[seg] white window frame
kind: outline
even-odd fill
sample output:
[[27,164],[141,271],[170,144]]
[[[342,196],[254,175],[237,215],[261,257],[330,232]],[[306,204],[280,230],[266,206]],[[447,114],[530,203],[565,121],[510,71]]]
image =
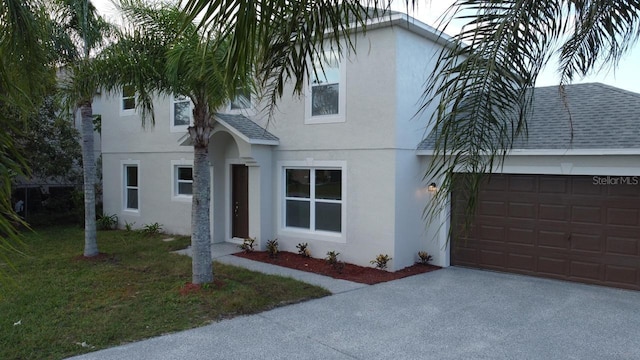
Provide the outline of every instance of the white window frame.
[[[312,86],[311,81],[314,75],[313,73],[305,85],[305,124],[316,124],[339,123],[346,121],[346,67],[345,56],[339,58],[335,50],[326,50],[325,53],[335,53],[332,56],[338,57],[338,63],[340,76],[338,87],[339,92],[338,97],[339,104],[338,109],[338,114],[326,115],[320,115],[312,116]],[[323,69],[317,66],[316,71],[322,75]]]
[[235,114],[240,114],[250,116],[252,116],[256,114],[255,106],[254,102],[256,101],[255,95],[251,92],[249,93],[250,99],[249,97],[250,102],[249,107],[241,109],[233,109],[232,106],[232,101],[228,101],[227,105],[225,107],[225,111],[226,113]]
[[[304,239],[337,242],[342,243],[346,243],[347,229],[347,166],[346,161],[315,161],[311,158],[304,161],[284,161],[278,162],[279,175],[278,178],[279,183],[278,190],[278,215],[279,233],[285,236],[295,236]],[[319,230],[315,230],[315,206],[311,206],[315,203],[315,178],[313,170],[310,173],[310,185],[311,189],[310,208],[310,229],[297,228],[286,226],[286,200],[291,198],[286,198],[286,169],[321,170],[341,170],[341,200],[322,200],[319,202],[334,203],[341,203],[341,232],[336,232]],[[301,200],[299,197],[294,200]]]
[[[190,202],[192,199],[192,195],[180,194],[178,193],[179,187],[178,185],[180,181],[178,178],[178,168],[183,167],[189,167],[193,169],[193,160],[186,160],[182,159],[180,160],[171,160],[172,188],[172,201]],[[190,182],[193,183],[193,181]]]
[[[124,88],[128,86],[123,86],[121,90],[120,97],[120,102],[119,106],[120,110],[120,114],[121,116],[125,116],[134,115],[136,110],[135,101],[136,103],[135,93],[131,96],[124,97]],[[124,106],[124,101],[127,99],[133,99],[134,101],[134,107],[130,109],[125,109]]]
[[175,126],[175,105],[176,103],[189,101],[190,109],[193,110],[193,104],[189,98],[183,99],[176,101],[176,97],[181,97],[178,95],[172,94],[170,104],[170,132],[186,132],[189,126],[194,124],[193,113],[190,114],[190,118],[189,125],[181,125]]
[[[132,214],[139,214],[141,207],[141,196],[140,192],[141,178],[141,169],[139,160],[127,160],[121,162],[121,174],[122,204],[122,208],[124,212]],[[126,191],[130,188],[127,183],[127,168],[133,166],[137,167],[137,175],[138,177],[137,186],[131,188],[137,190],[137,202],[138,206],[137,209],[127,208],[128,192]]]

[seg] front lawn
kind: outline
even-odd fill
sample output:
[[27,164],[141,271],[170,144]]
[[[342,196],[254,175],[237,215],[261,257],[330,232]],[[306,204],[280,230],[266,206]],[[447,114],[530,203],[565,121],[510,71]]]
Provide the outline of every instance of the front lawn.
[[326,290],[291,279],[257,273],[231,266],[214,263],[216,283],[197,292],[188,292],[184,285],[191,280],[191,259],[169,252],[189,245],[189,239],[181,236],[170,242],[161,241],[168,236],[147,236],[135,232],[115,231],[98,232],[99,249],[108,255],[94,261],[82,259],[83,231],[77,228],[53,227],[26,234],[27,257],[13,257],[17,272],[11,274],[14,284],[0,289],[0,359],[57,359],[137,340],[199,326],[218,320],[239,315],[259,312],[278,306],[324,296],[329,294]]

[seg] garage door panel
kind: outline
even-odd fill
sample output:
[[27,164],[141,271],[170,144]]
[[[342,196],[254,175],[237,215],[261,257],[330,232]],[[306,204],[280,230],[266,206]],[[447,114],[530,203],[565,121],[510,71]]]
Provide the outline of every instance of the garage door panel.
[[571,261],[570,266],[570,278],[575,278],[583,280],[599,280],[601,277],[601,266],[598,262],[578,261]]
[[568,250],[570,245],[569,238],[568,240],[569,235],[563,231],[559,232],[555,231],[545,231],[543,230],[538,232],[538,245],[540,248],[552,250]]
[[595,253],[599,254],[603,252],[603,243],[601,237],[602,236],[589,234],[572,233],[570,242],[570,249],[579,252],[586,252]]
[[514,269],[522,271],[526,271],[528,273],[535,273],[535,256],[531,255],[521,254],[515,254],[511,253],[507,255],[507,267],[510,269]]
[[534,246],[536,242],[536,234],[534,229],[520,228],[516,228],[510,227],[507,232],[506,241],[511,244],[516,243],[521,244],[525,244],[529,245]]
[[625,266],[609,265],[605,265],[605,281],[618,283],[619,284],[633,285],[639,283],[639,272],[636,268]]
[[[477,267],[640,290],[640,186],[595,184],[593,176],[526,175],[499,175],[492,178],[479,195],[477,213],[468,240],[462,248],[452,252],[452,264]],[[452,195],[453,213],[452,227],[464,216],[465,198],[455,191]]]
[[587,206],[580,205],[576,206],[571,206],[571,222],[574,223],[599,224],[601,224],[605,218],[601,207],[597,206]]
[[639,243],[640,242],[638,239],[621,237],[607,236],[605,241],[606,245],[606,253],[625,255],[623,254],[634,254],[640,256]]
[[549,275],[559,275],[566,276],[567,271],[566,271],[568,264],[568,260],[564,258],[557,257],[539,256],[537,264],[537,271],[542,274]]
[[636,209],[614,208],[609,208],[607,211],[607,223],[613,225],[620,225],[636,227],[640,226],[640,210]]

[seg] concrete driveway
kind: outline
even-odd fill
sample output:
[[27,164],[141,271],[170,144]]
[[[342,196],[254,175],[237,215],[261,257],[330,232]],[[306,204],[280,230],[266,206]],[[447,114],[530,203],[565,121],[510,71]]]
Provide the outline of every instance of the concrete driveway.
[[231,319],[200,328],[88,354],[74,359],[386,359],[640,359],[640,292],[629,291],[453,267],[379,285],[365,287],[324,298],[281,308],[255,315]]

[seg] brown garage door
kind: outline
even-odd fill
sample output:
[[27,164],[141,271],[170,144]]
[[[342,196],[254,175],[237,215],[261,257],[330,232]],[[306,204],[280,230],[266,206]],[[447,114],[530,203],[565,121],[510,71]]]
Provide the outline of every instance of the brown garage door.
[[455,230],[462,228],[466,198],[463,191],[453,191],[452,196],[452,210],[453,241],[451,260],[453,264],[596,284],[640,290],[640,184],[636,184],[640,178],[536,175],[494,175],[481,187],[475,219],[469,231],[465,234]]

